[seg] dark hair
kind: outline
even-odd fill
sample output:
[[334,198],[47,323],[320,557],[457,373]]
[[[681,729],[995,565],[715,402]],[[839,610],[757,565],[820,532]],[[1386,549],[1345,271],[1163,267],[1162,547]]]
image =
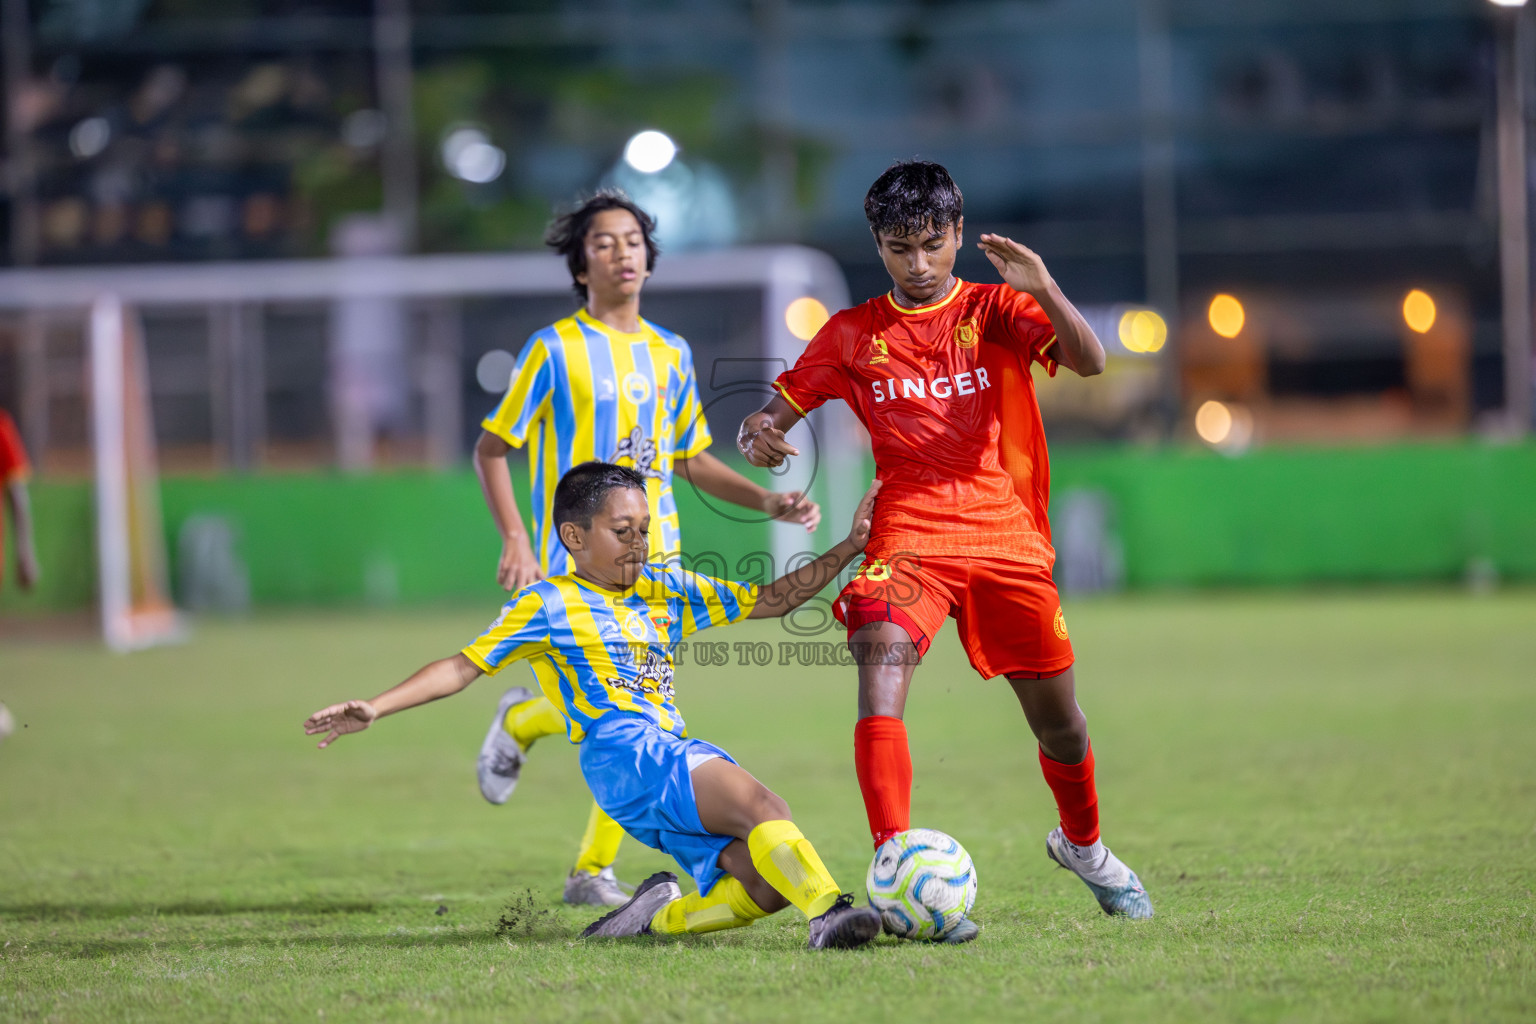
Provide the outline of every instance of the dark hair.
[[639,224],[647,254],[646,269],[652,272],[660,250],[654,236],[656,221],[628,197],[621,189],[605,188],[599,190],[577,207],[551,221],[545,235],[545,244],[564,256],[571,275],[574,290],[584,304],[587,298],[587,287],[578,280],[578,275],[587,272],[584,244],[594,218],[601,212],[618,209],[630,212]]
[[864,203],[864,210],[871,229],[877,236],[882,232],[898,235],[916,235],[931,228],[941,230],[959,223],[963,213],[963,195],[945,168],[933,161],[898,161],[880,175],[867,192]]
[[605,462],[587,461],[574,467],[562,476],[557,485],[553,500],[553,518],[557,534],[564,523],[572,521],[584,529],[590,529],[593,515],[602,508],[608,494],[614,490],[624,488],[645,490],[645,479],[633,469]]

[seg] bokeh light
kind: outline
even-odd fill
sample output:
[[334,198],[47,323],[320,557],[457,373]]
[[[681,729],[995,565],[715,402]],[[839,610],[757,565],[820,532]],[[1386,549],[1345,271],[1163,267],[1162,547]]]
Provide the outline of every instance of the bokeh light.
[[500,394],[506,391],[510,386],[511,375],[516,365],[516,358],[510,352],[500,349],[493,349],[483,354],[477,362],[475,374],[477,383],[486,392],[492,394]]
[[1213,330],[1222,337],[1235,338],[1242,331],[1246,318],[1244,307],[1236,297],[1225,293],[1217,295],[1212,299],[1208,309],[1208,320]]
[[660,172],[670,165],[676,156],[678,148],[675,142],[664,133],[656,130],[646,130],[635,135],[626,144],[623,155],[624,161],[635,170],[647,174]]
[[1231,410],[1222,402],[1210,400],[1203,403],[1197,411],[1195,419],[1195,428],[1199,437],[1208,444],[1219,445],[1226,441],[1232,431],[1233,419]]
[[1402,306],[1402,312],[1404,320],[1409,328],[1418,333],[1426,333],[1433,327],[1437,316],[1436,304],[1430,295],[1419,289],[1413,289],[1406,294]]
[[1159,314],[1152,310],[1140,309],[1127,311],[1121,316],[1118,327],[1118,335],[1122,345],[1126,350],[1135,353],[1155,353],[1165,346],[1168,333],[1167,324]]
[[111,129],[108,121],[100,116],[87,118],[77,123],[69,133],[68,142],[72,153],[79,158],[86,159],[96,156],[105,149],[111,138]]
[[829,319],[829,313],[825,305],[813,297],[806,296],[793,300],[785,309],[785,323],[791,334],[801,341],[810,341]]
[[1248,450],[1255,436],[1255,421],[1252,412],[1241,403],[1210,400],[1201,405],[1195,414],[1195,430],[1201,440],[1227,455],[1238,455]]
[[492,144],[484,131],[473,127],[460,127],[449,132],[442,143],[441,152],[443,163],[449,172],[459,179],[476,184],[484,184],[496,180],[504,170],[506,163],[506,153]]

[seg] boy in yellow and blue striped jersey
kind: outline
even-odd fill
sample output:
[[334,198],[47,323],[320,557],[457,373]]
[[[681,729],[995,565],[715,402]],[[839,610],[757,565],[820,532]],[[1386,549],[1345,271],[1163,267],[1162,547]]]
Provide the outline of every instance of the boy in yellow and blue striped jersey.
[[[814,530],[820,510],[800,493],[774,494],[744,478],[705,450],[711,441],[699,394],[691,350],[684,338],[639,317],[639,295],[657,257],[653,220],[620,192],[601,192],[552,224],[547,240],[565,259],[583,308],[532,335],[523,347],[502,402],[483,422],[475,460],[483,492],[503,542],[497,579],[509,591],[569,570],[567,555],[553,528],[550,508],[557,481],[574,466],[593,459],[629,466],[643,477],[651,519],[650,556],[654,561],[676,560],[682,548],[672,481],[674,469],[709,495]],[[524,686],[513,686],[502,697],[477,759],[477,775],[482,793],[491,803],[504,803],[515,789],[528,748],[537,740],[564,730],[562,719],[550,702]],[[611,869],[624,832],[594,805],[565,889],[566,902],[615,905],[627,899]],[[519,514],[506,461],[510,449],[526,447],[529,453],[532,522],[531,537]]]
[[531,584],[516,593],[488,629],[458,654],[432,663],[369,702],[354,700],[322,709],[305,721],[306,734],[323,734],[322,749],[341,735],[365,729],[377,718],[457,693],[480,676],[528,659],[545,696],[558,708],[571,742],[578,744],[582,773],[602,809],[637,839],[674,857],[697,883],[698,891],[685,897],[670,871],[650,876],[627,902],[586,928],[582,937],[698,933],[742,926],[792,904],[808,917],[811,949],[862,945],[880,932],[880,916],[842,893],[812,846],[790,819],[788,807],[717,746],[691,737],[674,700],[674,653],[682,639],[706,627],[787,614],[822,589],[861,551],[868,538],[878,481],[860,501],[849,537],[806,566],[765,586],[718,580],[649,559],[651,516],[644,477],[631,468],[590,461],[562,476],[552,499],[556,534],[569,553],[573,571]]

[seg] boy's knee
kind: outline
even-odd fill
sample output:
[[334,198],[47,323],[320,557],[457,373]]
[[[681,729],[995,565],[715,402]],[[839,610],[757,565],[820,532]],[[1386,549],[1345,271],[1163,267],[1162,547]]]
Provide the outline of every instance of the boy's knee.
[[766,821],[792,820],[791,812],[787,802],[766,787],[761,786],[754,802],[754,815],[757,819],[756,825]]
[[1089,738],[1086,721],[1080,714],[1073,718],[1038,730],[1037,739],[1042,750],[1053,760],[1066,764],[1078,764],[1087,756]]

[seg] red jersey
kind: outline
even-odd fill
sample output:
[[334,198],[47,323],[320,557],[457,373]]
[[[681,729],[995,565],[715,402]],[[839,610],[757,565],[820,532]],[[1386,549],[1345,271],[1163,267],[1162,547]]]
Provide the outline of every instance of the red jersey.
[[1046,355],[1056,337],[1049,320],[1035,299],[1004,284],[983,285],[959,281],[945,298],[920,308],[902,308],[887,293],[832,317],[775,387],[803,416],[833,397],[845,400],[869,431],[882,490],[877,501],[867,553],[873,559],[887,559],[903,554],[997,557],[1049,568],[1054,560],[1048,520],[1049,466],[1043,429],[1029,367],[1037,361],[1053,376],[1058,364]]
[[[10,415],[4,409],[0,409],[0,491],[17,481],[25,481],[30,473],[30,466],[17,429]],[[0,566],[3,566],[3,544],[4,538],[3,517],[0,517]]]

